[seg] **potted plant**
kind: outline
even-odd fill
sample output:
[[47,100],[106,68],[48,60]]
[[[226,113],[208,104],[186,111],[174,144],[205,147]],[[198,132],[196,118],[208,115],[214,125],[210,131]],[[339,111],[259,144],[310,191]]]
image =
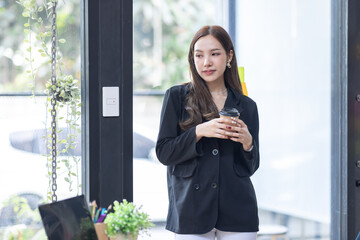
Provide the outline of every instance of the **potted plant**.
[[155,225],[150,221],[148,214],[141,211],[141,207],[137,207],[132,203],[124,199],[121,203],[114,201],[113,212],[107,214],[104,222],[106,225],[106,234],[113,240],[136,240],[140,232],[145,232]]

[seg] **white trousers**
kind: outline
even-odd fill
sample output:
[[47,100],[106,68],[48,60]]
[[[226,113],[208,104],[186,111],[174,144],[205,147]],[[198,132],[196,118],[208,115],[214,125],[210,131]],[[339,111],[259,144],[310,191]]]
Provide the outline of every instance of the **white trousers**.
[[175,234],[175,240],[225,240],[256,240],[257,236],[257,232],[226,232],[215,229],[213,229],[213,230],[207,233],[203,234]]

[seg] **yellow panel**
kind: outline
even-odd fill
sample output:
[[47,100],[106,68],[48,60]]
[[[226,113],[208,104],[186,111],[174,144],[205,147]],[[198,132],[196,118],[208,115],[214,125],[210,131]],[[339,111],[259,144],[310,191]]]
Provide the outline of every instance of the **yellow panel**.
[[248,94],[245,82],[241,82],[242,90],[244,95],[248,96]]
[[238,67],[238,69],[240,80],[241,82],[245,82],[244,79],[244,67]]
[[248,96],[248,94],[244,78],[244,67],[238,67],[239,75],[240,79],[243,92],[244,95]]

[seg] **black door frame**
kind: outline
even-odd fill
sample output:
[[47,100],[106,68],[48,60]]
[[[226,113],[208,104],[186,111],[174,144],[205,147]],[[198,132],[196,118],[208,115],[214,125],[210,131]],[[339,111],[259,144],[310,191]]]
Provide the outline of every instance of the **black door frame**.
[[[127,199],[129,201],[133,201],[133,131],[132,126],[133,80],[132,25],[132,1],[124,0],[107,0],[103,1],[83,0],[83,21],[82,42],[83,46],[82,57],[82,112],[83,132],[82,137],[83,141],[83,170],[83,188],[88,200],[96,200],[98,205],[107,206],[115,200]],[[102,117],[102,88],[109,86],[119,87],[119,117]]]
[[354,240],[360,231],[360,181],[360,161],[358,165],[357,163],[360,159],[360,64],[360,2],[355,0],[332,0],[332,73],[331,130],[332,130],[331,139],[331,239],[336,240]]

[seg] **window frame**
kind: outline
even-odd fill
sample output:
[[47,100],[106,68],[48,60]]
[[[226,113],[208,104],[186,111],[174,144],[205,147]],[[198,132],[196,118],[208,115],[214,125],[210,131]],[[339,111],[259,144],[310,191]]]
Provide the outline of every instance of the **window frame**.
[[[96,200],[98,205],[105,206],[112,204],[114,200],[127,199],[129,202],[133,200],[133,150],[132,103],[133,84],[132,47],[132,1],[121,0],[99,1],[93,1],[83,0],[82,49],[82,126],[83,171],[83,191],[89,201]],[[102,87],[113,86],[119,87],[119,117],[102,117]]]

